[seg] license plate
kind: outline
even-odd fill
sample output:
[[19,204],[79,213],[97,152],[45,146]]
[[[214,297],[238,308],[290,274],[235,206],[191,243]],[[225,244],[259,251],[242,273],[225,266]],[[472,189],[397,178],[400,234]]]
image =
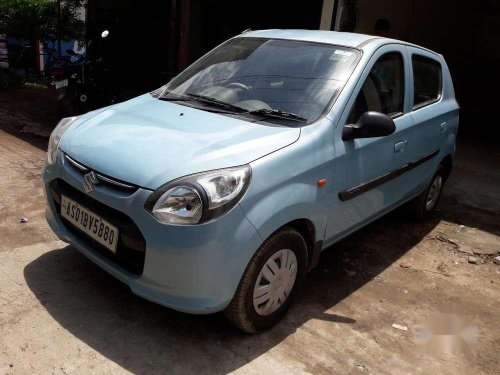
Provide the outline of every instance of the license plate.
[[112,252],[116,253],[119,232],[117,227],[114,226],[91,211],[69,198],[61,194],[61,216],[67,220],[76,227],[108,249]]
[[55,88],[58,89],[68,86],[68,79],[66,79],[59,81],[55,81]]

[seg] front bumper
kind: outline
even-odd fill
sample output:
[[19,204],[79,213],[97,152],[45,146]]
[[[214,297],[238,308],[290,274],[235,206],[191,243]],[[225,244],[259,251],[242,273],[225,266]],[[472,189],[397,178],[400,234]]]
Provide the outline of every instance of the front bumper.
[[243,273],[249,261],[263,241],[256,230],[247,219],[239,205],[221,217],[211,222],[198,225],[165,225],[158,222],[144,209],[144,204],[152,191],[140,188],[132,193],[127,193],[105,186],[97,185],[95,191],[88,194],[88,198],[119,212],[131,219],[144,238],[145,246],[143,269],[132,272],[110,254],[105,254],[91,245],[66,222],[60,216],[57,204],[50,192],[50,184],[55,180],[61,180],[83,195],[83,176],[65,158],[63,153],[59,151],[55,165],[46,165],[42,173],[48,205],[46,212],[46,219],[53,231],[64,241],[69,243],[99,266],[129,286],[134,293],[146,299],[183,312],[202,314],[223,310],[231,301]]

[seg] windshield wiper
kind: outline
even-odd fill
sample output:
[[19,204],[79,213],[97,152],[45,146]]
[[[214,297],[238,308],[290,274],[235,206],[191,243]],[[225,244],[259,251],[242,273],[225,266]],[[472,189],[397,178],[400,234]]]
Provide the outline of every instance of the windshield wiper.
[[159,100],[168,101],[191,101],[192,99],[188,97],[175,94],[177,96],[170,96],[173,94],[168,93],[166,97],[166,95],[158,97]]
[[309,121],[305,118],[301,116],[296,114],[283,111],[274,109],[263,109],[265,108],[257,110],[247,112],[250,114],[261,115],[269,117],[279,118],[296,121],[299,122],[305,122]]
[[243,108],[223,101],[212,97],[196,94],[186,93],[185,95],[190,98],[203,102],[204,102],[218,106],[227,109],[237,112],[249,112]]
[[162,96],[157,99],[168,101],[189,101],[193,100],[207,103],[235,112],[245,114],[260,115],[264,116],[289,120],[300,122],[307,122],[308,120],[301,116],[296,114],[275,109],[266,109],[266,108],[250,111],[243,108],[212,97],[196,94],[186,93],[183,95],[174,94],[177,96]]
[[237,106],[223,101],[212,97],[190,93],[186,93],[183,95],[174,94],[176,96],[169,96],[173,93],[168,93],[167,96],[162,96],[157,99],[168,101],[198,101],[211,104],[224,109],[229,110],[232,112],[243,113],[248,113],[248,111],[243,108]]

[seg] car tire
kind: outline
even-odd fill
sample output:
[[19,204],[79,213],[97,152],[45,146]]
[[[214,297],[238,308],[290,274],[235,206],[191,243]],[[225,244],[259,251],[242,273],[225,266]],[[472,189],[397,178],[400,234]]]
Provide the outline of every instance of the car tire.
[[[224,312],[227,318],[240,329],[248,333],[255,333],[266,329],[276,324],[286,313],[294,299],[305,277],[307,266],[307,246],[303,237],[294,229],[286,227],[274,234],[263,243],[249,262],[232,300]],[[293,277],[293,264],[295,264],[295,277]],[[268,276],[272,276],[272,281],[266,280]]]
[[410,210],[414,218],[421,221],[429,219],[432,215],[440,199],[443,188],[447,178],[447,174],[443,165],[440,165],[427,188],[418,196],[410,202]]

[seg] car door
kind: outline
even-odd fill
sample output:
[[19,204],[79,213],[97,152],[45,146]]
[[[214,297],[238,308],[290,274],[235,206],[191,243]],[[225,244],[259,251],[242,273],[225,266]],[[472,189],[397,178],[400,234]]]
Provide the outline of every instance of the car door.
[[407,47],[410,72],[410,82],[412,88],[409,93],[410,99],[411,113],[414,124],[412,136],[415,140],[419,153],[417,160],[429,159],[411,172],[419,186],[425,186],[434,174],[440,161],[437,156],[449,130],[451,113],[448,105],[443,105],[442,100],[443,77],[441,64],[437,55],[423,49],[409,46]]
[[[410,112],[408,55],[404,45],[395,44],[382,46],[373,54],[351,96],[336,128],[335,144],[336,154],[333,202],[325,235],[326,242],[331,242],[387,211],[411,195],[415,188],[411,178],[404,174],[397,174],[399,170],[414,159],[417,153],[414,140],[409,138],[413,124],[413,120]],[[375,111],[384,113],[393,119],[397,130],[389,136],[342,141],[341,133],[345,125],[354,124],[365,111]]]

